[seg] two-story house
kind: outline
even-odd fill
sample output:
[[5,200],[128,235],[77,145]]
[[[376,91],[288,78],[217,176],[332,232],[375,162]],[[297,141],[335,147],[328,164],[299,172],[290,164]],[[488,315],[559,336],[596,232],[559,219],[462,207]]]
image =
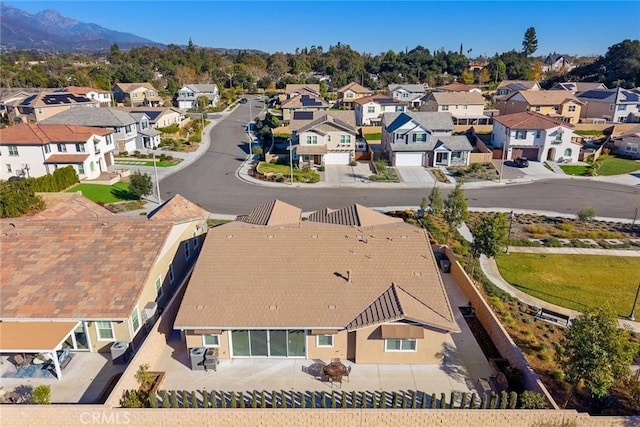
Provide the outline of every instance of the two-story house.
[[433,92],[473,92],[482,93],[482,90],[480,88],[473,86],[457,82],[456,82],[445,85],[433,88]]
[[372,90],[354,82],[351,82],[337,90],[337,102],[340,107],[348,109],[353,109],[354,105],[353,106],[354,101],[360,98],[371,96],[374,92]]
[[300,165],[348,165],[355,157],[356,141],[358,134],[355,124],[354,111],[333,111],[329,112],[317,111],[315,112],[300,112],[294,113],[294,119],[290,124],[294,154]]
[[535,161],[574,162],[578,161],[581,145],[573,141],[574,137],[573,125],[557,119],[531,111],[527,111],[506,115],[502,115],[494,117],[492,137],[492,143],[494,147],[503,148],[503,159],[510,160],[522,157]]
[[403,113],[384,113],[382,123],[382,149],[392,166],[467,166],[470,161],[470,154],[473,149],[467,137],[463,135],[452,135],[454,127],[451,114],[444,112],[405,112]]
[[574,95],[566,91],[552,90],[554,91],[518,91],[511,94],[500,100],[497,104],[501,115],[503,115],[526,111],[532,111],[564,121],[571,124],[578,124],[584,103]]
[[63,124],[100,127],[114,131],[112,137],[115,144],[115,153],[128,152],[134,152],[138,147],[137,143],[138,135],[136,123],[136,119],[127,112],[114,107],[107,108],[85,109],[76,109],[65,111],[47,119],[42,123]]
[[304,112],[325,111],[329,109],[329,104],[318,95],[314,95],[302,89],[300,93],[292,97],[287,99],[281,103],[283,121],[288,122],[292,117],[294,112],[298,112],[299,111]]
[[422,105],[419,111],[432,112],[447,112],[451,114],[453,118],[454,125],[481,125],[490,124],[491,118],[484,114],[485,98],[478,92],[475,91],[471,92],[435,91],[425,95],[422,99]]
[[28,124],[24,123],[11,127],[0,129],[0,179],[5,180],[13,176],[32,177],[38,177],[53,173],[58,167],[73,166],[81,180],[98,178],[103,171],[113,164],[113,153],[115,146],[111,130],[97,127],[91,127],[72,125],[48,124]]
[[547,56],[542,63],[542,71],[546,73],[546,72],[559,71],[567,72],[575,68],[573,61],[568,55],[558,54],[553,53]]
[[146,107],[143,106],[139,107],[119,107],[120,110],[129,112],[130,113],[144,113],[149,119],[150,127],[157,128],[162,128],[172,126],[172,125],[181,126],[186,119],[185,113],[181,110],[175,107]]
[[150,120],[146,113],[140,112],[131,112],[130,114],[136,121],[137,134],[136,147],[139,150],[149,150],[158,147],[160,143],[161,132],[151,126]]
[[198,98],[203,96],[208,99],[208,106],[215,107],[219,100],[219,90],[217,84],[187,84],[178,91],[175,101],[179,109],[191,109],[198,108]]
[[147,82],[142,83],[118,83],[114,86],[113,93],[114,98],[117,103],[132,107],[141,106],[159,107],[163,104],[163,100],[153,85]]
[[390,112],[403,112],[407,111],[408,103],[396,99],[383,94],[379,94],[357,99],[353,103],[355,113],[356,125],[361,126],[380,126],[382,119],[382,114]]
[[523,90],[530,91],[537,91],[542,90],[541,87],[537,81],[529,80],[504,80],[500,82],[497,88],[493,98],[494,102],[497,102],[505,98],[515,92]]
[[624,133],[619,137],[613,139],[614,149],[614,153],[626,157],[634,159],[640,159],[640,125],[638,125]]
[[319,96],[320,94],[320,84],[287,84],[285,87],[285,99],[289,99],[301,94],[309,94]]
[[[81,353],[102,353],[110,363],[125,363],[136,350],[169,300],[185,283],[206,236],[208,213],[178,194],[146,216],[117,216],[76,193],[56,193],[56,199],[62,199],[37,215],[23,218],[1,219],[3,261],[0,265],[2,284],[2,306],[0,312],[0,350],[3,354],[48,353],[57,380],[74,369],[79,376],[91,368],[81,363]],[[63,372],[57,356],[64,349],[79,359],[72,360]]]
[[550,90],[567,90],[575,95],[581,92],[597,89],[608,89],[604,83],[592,82],[561,82],[557,83],[550,88]]
[[58,92],[64,92],[75,93],[73,94],[84,96],[90,99],[99,101],[101,107],[110,107],[112,103],[112,99],[111,92],[106,90],[98,89],[90,87],[74,86],[67,86]]
[[580,100],[585,104],[581,113],[581,117],[587,119],[604,119],[611,122],[618,123],[631,123],[640,122],[640,93],[631,90],[618,88],[612,89],[595,89],[582,92],[577,95]]
[[390,96],[398,100],[408,103],[413,108],[419,108],[421,104],[421,99],[425,94],[426,85],[420,84],[390,84],[387,89]]
[[40,122],[61,112],[74,108],[82,107],[85,108],[96,109],[100,107],[100,102],[81,95],[65,92],[49,92],[43,91],[38,93],[26,94],[22,97],[15,96],[12,100],[6,102],[5,107],[7,111],[8,120],[12,123],[33,123]]

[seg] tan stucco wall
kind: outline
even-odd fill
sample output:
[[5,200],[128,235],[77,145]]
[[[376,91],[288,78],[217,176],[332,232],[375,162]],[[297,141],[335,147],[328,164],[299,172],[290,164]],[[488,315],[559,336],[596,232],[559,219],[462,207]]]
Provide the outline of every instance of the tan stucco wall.
[[131,339],[129,328],[129,320],[121,322],[112,322],[112,327],[115,339],[114,341],[98,341],[97,336],[97,321],[90,322],[91,326],[88,328],[92,346],[91,347],[91,352],[110,352],[111,345],[116,341],[122,341],[129,342]]
[[[221,331],[223,332],[220,334],[218,352],[219,350],[219,359],[230,359],[229,338],[228,331]],[[184,333],[185,341],[186,346],[188,349],[196,347],[203,347],[203,338],[201,334],[195,335]]]
[[308,335],[306,344],[307,346],[307,359],[322,359],[329,360],[332,358],[339,358],[346,359],[347,355],[347,340],[348,334],[346,330],[344,330],[333,335],[333,347],[316,347],[316,335]]
[[417,350],[414,352],[385,352],[385,343],[384,339],[379,338],[379,325],[356,330],[356,340],[355,363],[410,363],[437,364],[442,362],[441,354],[448,334],[439,332],[424,328],[424,339],[417,339]]

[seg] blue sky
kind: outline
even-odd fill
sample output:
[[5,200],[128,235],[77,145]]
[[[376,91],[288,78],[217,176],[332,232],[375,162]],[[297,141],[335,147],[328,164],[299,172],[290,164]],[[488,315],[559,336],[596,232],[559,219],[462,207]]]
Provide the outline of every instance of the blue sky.
[[636,0],[624,1],[438,1],[301,1],[133,1],[23,1],[6,1],[9,5],[34,13],[47,9],[54,9],[67,16],[114,30],[128,32],[162,43],[186,44],[190,38],[199,46],[258,49],[268,52],[293,52],[296,47],[319,45],[326,49],[340,42],[358,51],[376,54],[390,49],[398,51],[421,45],[429,49],[459,50],[461,42],[465,51],[472,49],[469,56],[488,55],[513,49],[520,50],[524,33],[528,27],[535,27],[539,43],[537,56],[553,52],[584,55],[605,53],[608,47],[623,40],[640,38],[640,2]]

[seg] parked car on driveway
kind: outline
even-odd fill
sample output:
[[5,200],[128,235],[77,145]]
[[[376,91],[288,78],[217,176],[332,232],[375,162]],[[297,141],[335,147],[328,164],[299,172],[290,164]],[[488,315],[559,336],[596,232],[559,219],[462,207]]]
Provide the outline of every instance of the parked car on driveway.
[[517,167],[521,168],[525,168],[529,166],[529,163],[527,158],[525,157],[519,157],[515,159],[515,163]]
[[243,98],[238,101],[242,104],[246,104],[247,103],[247,99],[245,98]]

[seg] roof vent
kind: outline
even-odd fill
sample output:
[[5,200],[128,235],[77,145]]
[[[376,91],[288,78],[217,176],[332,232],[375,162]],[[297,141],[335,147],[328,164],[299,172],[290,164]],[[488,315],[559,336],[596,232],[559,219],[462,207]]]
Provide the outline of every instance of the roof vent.
[[316,239],[318,238],[318,235],[312,235],[311,238]]
[[413,272],[413,275],[416,276],[422,276],[422,272]]
[[347,281],[348,283],[352,283],[352,274],[351,270],[347,270]]
[[202,310],[206,308],[206,305],[196,305],[194,308],[197,310]]
[[267,235],[267,238],[270,239],[274,239],[275,237],[275,235]]
[[326,307],[330,310],[334,310],[336,309],[336,305],[335,305],[331,304],[333,305],[329,305]]
[[233,235],[226,235],[227,240],[228,239],[232,239],[233,237]]
[[269,309],[272,310],[277,310],[278,308],[278,306],[276,305],[269,305]]

